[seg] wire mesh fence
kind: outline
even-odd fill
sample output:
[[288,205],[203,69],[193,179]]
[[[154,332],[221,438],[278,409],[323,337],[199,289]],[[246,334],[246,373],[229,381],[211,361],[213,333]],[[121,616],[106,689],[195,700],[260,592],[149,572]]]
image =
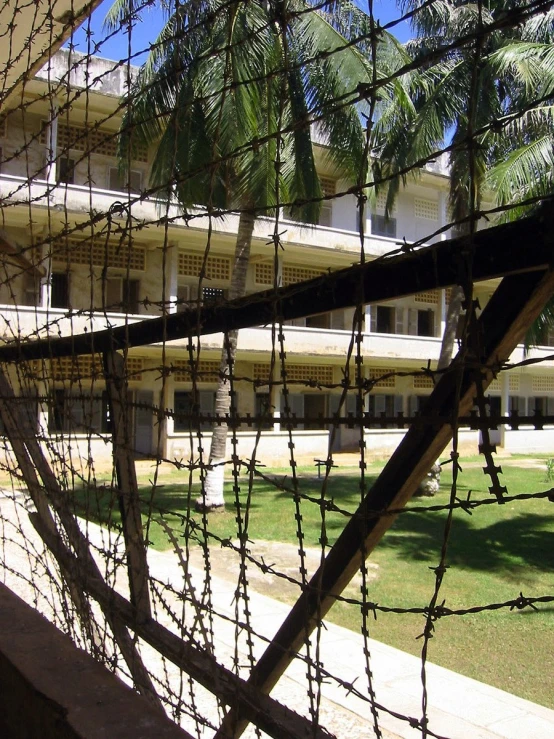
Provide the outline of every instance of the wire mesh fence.
[[[2,556],[5,581],[193,736],[335,736],[444,735],[429,710],[428,661],[435,641],[456,642],[455,625],[501,613],[539,612],[545,629],[554,594],[538,576],[552,567],[551,554],[532,559],[547,540],[551,481],[508,489],[495,451],[549,453],[554,439],[554,371],[551,351],[552,157],[552,3],[403,3],[391,20],[375,15],[372,3],[286,1],[204,2],[121,0],[77,13],[71,3],[4,3],[1,9],[3,85],[0,124],[1,393]],[[530,568],[493,595],[475,586],[475,599],[459,602],[454,571],[466,569],[455,538],[469,513],[489,526],[491,509],[502,519],[530,515],[535,549],[513,551]],[[397,704],[381,687],[375,624],[392,615],[421,659],[417,698]],[[370,556],[390,527],[417,541],[423,526],[430,537],[429,552],[404,551],[430,574],[423,589],[374,593],[381,572]],[[358,656],[342,664],[327,636],[327,618],[350,625]],[[429,504],[410,501],[440,458],[444,485]],[[465,456],[480,454],[484,481],[474,495],[464,477]],[[474,524],[481,569],[499,552]]]

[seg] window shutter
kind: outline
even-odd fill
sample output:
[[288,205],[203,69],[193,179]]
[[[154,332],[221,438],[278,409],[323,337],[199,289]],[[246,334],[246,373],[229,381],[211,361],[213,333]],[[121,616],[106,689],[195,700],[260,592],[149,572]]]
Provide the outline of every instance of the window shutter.
[[382,413],[386,413],[386,395],[374,395],[375,401],[374,400],[375,405],[375,415],[378,416]]
[[122,281],[120,277],[112,278],[114,277],[106,279],[106,289],[105,293],[106,297],[106,309],[113,312],[121,312],[122,308],[121,303]]
[[394,309],[395,315],[395,334],[404,334],[404,307],[397,307]]
[[[291,415],[295,415],[297,419],[304,416],[304,398],[303,394],[293,393],[289,393],[288,397]],[[281,404],[282,422],[286,423],[287,419],[284,410],[284,396],[281,396]],[[299,430],[304,428],[303,424],[299,424],[295,426]]]
[[[31,393],[27,395],[21,396],[21,415],[25,430],[28,430],[34,434],[36,434],[38,430],[38,399],[32,390]],[[4,429],[0,418],[0,433],[2,433]]]
[[129,174],[130,188],[131,192],[135,193],[139,193],[141,189],[142,179],[141,172],[137,170],[131,170]]
[[69,430],[75,433],[85,433],[85,411],[84,404],[87,402],[83,396],[71,395],[67,399],[68,401],[66,407],[68,417],[67,421]]
[[376,306],[369,306],[370,324],[370,332],[372,333],[376,333],[377,331],[377,313]]
[[401,395],[394,395],[394,411],[395,415],[396,415],[403,412],[403,396]]
[[346,407],[347,413],[357,414],[358,394],[349,393],[347,396]]
[[335,310],[330,313],[330,328],[336,330],[344,330],[345,326],[344,315],[344,310]]
[[75,160],[65,157],[59,159],[57,163],[57,183],[74,184],[75,170]]
[[409,415],[411,416],[415,416],[418,410],[418,403],[419,403],[417,395],[410,395],[408,401],[409,411]]
[[142,177],[142,173],[138,170],[131,170],[127,173],[121,173],[117,167],[109,167],[109,175],[108,179],[109,185],[109,190],[121,192],[125,192],[130,189],[131,192],[136,193],[140,192]]
[[176,308],[177,312],[182,312],[187,309],[190,298],[190,290],[188,285],[178,285],[176,293],[177,301]]
[[100,433],[104,430],[102,421],[103,417],[103,400],[101,395],[95,395],[91,400],[91,418],[90,420],[91,430],[96,433]]
[[118,191],[122,189],[121,184],[121,177],[117,167],[109,167],[109,180],[108,184],[109,190]]
[[417,335],[418,331],[418,322],[417,324],[418,313],[416,309],[410,308],[408,310],[408,334],[413,336]]
[[[202,417],[213,415],[215,412],[215,392],[212,390],[202,390],[198,392],[199,404],[199,410]],[[200,424],[200,428],[204,430],[212,428],[213,423],[204,419]],[[192,424],[196,426],[196,421],[194,418]]]
[[526,409],[526,398],[521,396],[510,396],[510,412],[517,411],[521,415],[525,415]]
[[200,411],[202,414],[206,414],[210,415],[214,413],[215,405],[215,394],[213,390],[201,390],[199,393],[199,399]]
[[139,314],[139,307],[140,281],[135,279],[125,279],[123,282],[124,293],[123,298],[125,312],[135,314]]
[[341,396],[338,394],[329,394],[329,414],[332,418],[334,414],[338,413],[339,405]]

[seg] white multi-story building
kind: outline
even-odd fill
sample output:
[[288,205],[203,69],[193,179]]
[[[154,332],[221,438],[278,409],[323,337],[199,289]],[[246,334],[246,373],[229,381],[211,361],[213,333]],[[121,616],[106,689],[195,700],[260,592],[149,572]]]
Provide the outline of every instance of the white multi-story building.
[[[164,209],[147,191],[152,152],[138,149],[126,182],[121,176],[116,159],[116,137],[120,122],[120,102],[129,74],[128,68],[100,58],[87,61],[62,49],[24,88],[23,95],[0,121],[0,185],[2,216],[3,279],[0,284],[0,332],[5,342],[89,332],[178,311],[197,300],[209,301],[223,296],[229,283],[238,216],[214,220],[200,295],[199,276],[207,245],[208,219],[200,210],[185,222],[174,205]],[[432,377],[411,374],[437,362],[443,332],[447,294],[437,290],[366,308],[360,351],[366,378],[384,377],[365,398],[367,415],[413,415],[432,388]],[[296,320],[284,329],[290,407],[302,422],[293,432],[297,457],[325,455],[330,433],[324,420],[338,409],[344,366],[351,339],[354,310],[340,310]],[[197,443],[186,418],[193,399],[188,339],[129,351],[129,386],[134,405],[134,445],[138,454],[183,459]],[[18,393],[32,396],[34,387],[40,399],[34,402],[39,432],[49,440],[66,438],[81,455],[98,458],[109,450],[109,423],[103,375],[92,359],[81,356],[18,368]],[[283,220],[280,227],[283,249],[278,264],[282,285],[299,282],[360,261],[360,244],[355,196],[345,195],[324,204],[319,227]],[[448,230],[430,237],[447,223],[448,175],[439,161],[401,191],[392,218],[386,220],[381,199],[367,213],[363,249],[368,260],[398,249],[399,244],[449,237]],[[281,427],[279,390],[269,395],[266,385],[273,334],[270,325],[240,331],[235,370],[235,402],[239,415],[247,420],[272,405],[275,417],[266,421],[255,455],[264,462],[288,458],[289,431]],[[504,372],[489,388],[492,412],[547,413],[554,408],[554,367],[548,347],[538,347],[532,354],[545,362]],[[248,293],[266,289],[274,283],[273,220],[260,216],[256,224],[248,276]],[[195,396],[202,413],[212,413],[223,336],[202,337]],[[511,451],[550,450],[554,432],[496,431],[496,440]],[[395,447],[405,431],[399,428],[368,428],[364,434],[369,455],[381,455]],[[360,442],[360,429],[343,424],[332,442],[335,449],[355,448]],[[256,423],[244,422],[236,434],[241,452],[249,458],[257,433]],[[345,192],[349,185],[323,166],[322,182],[326,195]],[[476,293],[482,307],[494,289],[494,283],[477,285]],[[356,413],[356,392],[348,395],[344,413]],[[477,433],[465,430],[461,438],[476,450]],[[164,422],[152,408],[174,409]],[[524,357],[520,347],[512,358],[515,363]],[[204,424],[202,435],[209,436],[209,424]]]

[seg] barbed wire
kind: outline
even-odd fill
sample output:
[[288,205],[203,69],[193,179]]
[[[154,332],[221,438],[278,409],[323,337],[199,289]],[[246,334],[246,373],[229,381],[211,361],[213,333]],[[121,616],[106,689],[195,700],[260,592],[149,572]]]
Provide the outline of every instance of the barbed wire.
[[[496,202],[493,192],[479,191],[484,167],[509,158],[517,143],[509,131],[554,98],[546,76],[526,95],[514,89],[507,104],[480,117],[482,75],[492,40],[516,40],[523,25],[552,13],[553,1],[519,2],[494,15],[478,0],[472,21],[417,53],[387,35],[411,20],[413,30],[438,8],[434,2],[403,3],[392,20],[346,2],[205,2],[121,2],[121,20],[98,33],[89,17],[81,30],[86,51],[77,51],[75,11],[61,17],[49,1],[11,4],[0,7],[3,109],[0,119],[0,419],[0,548],[4,580],[82,646],[195,736],[239,737],[251,722],[256,736],[343,736],[350,695],[361,705],[353,735],[385,736],[393,720],[425,737],[437,737],[428,662],[431,645],[450,638],[436,624],[522,611],[547,613],[554,596],[515,572],[507,589],[462,604],[451,595],[459,521],[532,508],[543,518],[554,497],[548,458],[541,460],[545,482],[513,483],[497,461],[496,437],[552,433],[554,414],[553,354],[543,347],[528,356],[518,346],[551,294],[551,188],[523,190],[515,202]],[[423,593],[409,592],[405,600],[375,590],[369,560],[392,525],[411,532],[415,521],[434,522],[433,552],[418,563],[431,574]],[[373,635],[389,615],[400,623],[418,617],[411,635],[419,655],[421,714],[383,701]],[[470,71],[454,122],[422,152],[415,145],[402,160],[403,139],[412,141],[433,91],[420,74],[459,57]],[[343,673],[326,652],[328,623],[340,612],[356,630],[361,674]],[[421,100],[409,101],[414,116],[396,140],[398,157],[378,168],[387,106],[399,102],[419,78]],[[461,288],[464,300],[450,365],[437,367],[440,333],[452,306],[444,290]],[[465,160],[467,195],[462,212],[446,205],[453,197],[446,160]],[[437,459],[451,482],[432,499],[409,501]],[[157,38],[137,37],[144,12],[181,16]],[[472,491],[463,453],[469,446],[480,455],[482,482]],[[305,28],[316,17],[333,29],[333,41],[314,45]],[[359,127],[359,160],[349,167],[347,121]],[[287,564],[264,551],[259,538],[268,535],[289,552]],[[225,492],[225,512],[211,510],[210,493],[218,483]],[[150,78],[133,65],[148,53],[158,75]],[[311,226],[299,220],[311,207],[327,214]],[[527,208],[527,219],[499,227],[498,221]],[[278,42],[262,65],[258,57],[268,36]],[[345,705],[330,707],[328,686],[339,689]],[[287,689],[289,663],[302,672],[301,681]],[[116,40],[119,59],[98,61]],[[38,73],[45,33],[50,58]],[[417,198],[430,210],[415,225]],[[451,13],[467,10],[465,3],[441,3]],[[315,88],[342,77],[332,94]],[[24,49],[16,48],[21,22],[26,24]],[[229,106],[250,105],[242,121]],[[224,430],[223,453],[209,447]],[[364,78],[348,73],[348,62],[364,69]],[[377,324],[379,309],[389,310],[386,327]],[[432,325],[419,330],[418,309]],[[483,153],[486,139],[495,140],[496,151]],[[188,203],[182,193],[195,186],[195,200]],[[260,590],[289,605],[264,601]],[[545,121],[536,136],[550,135]],[[509,554],[513,541],[497,543]],[[245,189],[247,166],[255,173]]]

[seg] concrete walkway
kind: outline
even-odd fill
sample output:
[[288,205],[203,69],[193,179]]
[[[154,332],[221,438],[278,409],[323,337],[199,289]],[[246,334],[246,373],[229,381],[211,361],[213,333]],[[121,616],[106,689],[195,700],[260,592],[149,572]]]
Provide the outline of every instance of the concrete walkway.
[[[452,739],[554,739],[554,711],[519,698],[500,690],[429,663],[427,669],[429,735]],[[362,636],[327,622],[320,638],[318,660],[325,670],[340,680],[324,679],[321,689],[322,697],[318,721],[340,739],[366,739],[375,735],[370,703],[367,699],[367,681]],[[422,702],[421,664],[419,659],[373,640],[369,640],[375,699],[379,706],[378,723],[384,739],[421,737],[421,730],[411,727],[409,719],[421,720]],[[35,569],[28,553],[41,550],[22,505],[5,499],[0,504],[0,516],[4,527],[3,557],[10,569],[4,576],[6,583],[29,602],[33,602],[40,584],[30,570]],[[215,655],[219,662],[229,667],[238,659],[244,679],[249,675],[249,664],[247,644],[248,630],[236,626],[236,620],[246,623],[243,607],[236,610],[235,592],[237,584],[219,577],[212,570],[210,580]],[[248,600],[251,628],[255,635],[252,640],[253,660],[258,658],[287,615],[290,607],[272,598],[258,593],[250,586]],[[306,662],[295,659],[272,693],[273,697],[304,715],[310,715]],[[184,587],[182,570],[174,553],[149,550],[150,574],[162,583],[170,583],[176,592],[190,592],[190,586]],[[157,653],[144,647],[143,654],[151,671],[162,679],[179,684],[180,674],[171,665],[163,664]],[[198,689],[195,696],[198,709],[216,727],[222,718],[209,691]],[[86,526],[87,536],[101,549],[108,551],[117,547],[104,530],[92,523]],[[190,574],[196,594],[202,593],[205,581],[203,569],[190,566]],[[213,737],[213,729],[200,727],[184,717],[183,726],[195,736]],[[159,606],[156,614],[159,621],[170,628],[177,628],[171,616]],[[167,590],[165,596],[172,611],[180,615],[183,604]],[[195,617],[194,609],[187,603],[185,616],[188,623]],[[119,589],[125,593],[125,571],[120,567]],[[340,681],[353,683],[358,695],[349,692]],[[313,634],[311,641],[312,660],[315,654],[316,640]],[[14,575],[19,571],[28,579],[24,581]],[[256,736],[252,728],[244,736]],[[25,538],[18,543],[18,536],[22,531]],[[201,642],[198,629],[195,636]]]
[[[427,662],[428,729],[436,735],[453,739],[554,739],[554,711],[433,664]],[[378,713],[378,721],[384,737],[421,738],[421,731],[410,726],[408,720],[397,718],[393,714],[420,719],[422,714],[421,660],[374,640],[369,640],[374,689],[376,702],[385,708]],[[328,672],[346,682],[355,682],[355,688],[367,697],[363,637],[349,630],[327,622],[321,633],[319,660]],[[323,700],[320,715],[320,723],[341,739],[374,736],[372,715],[368,701],[347,692],[343,686],[326,680],[322,687]],[[288,613],[289,606],[249,589],[249,602],[253,631],[260,636],[254,640],[255,659],[259,656]],[[216,641],[224,651],[232,652],[235,642],[235,585],[212,574],[210,579],[215,610],[218,614],[214,626]],[[272,693],[273,697],[301,712],[308,714],[306,663],[295,659]],[[150,562],[152,574],[174,580],[169,571],[171,554],[151,551]],[[204,580],[202,571],[190,568],[197,589]]]

